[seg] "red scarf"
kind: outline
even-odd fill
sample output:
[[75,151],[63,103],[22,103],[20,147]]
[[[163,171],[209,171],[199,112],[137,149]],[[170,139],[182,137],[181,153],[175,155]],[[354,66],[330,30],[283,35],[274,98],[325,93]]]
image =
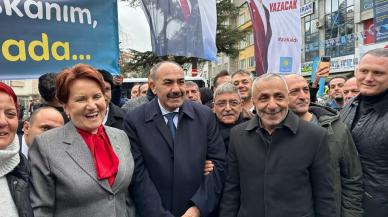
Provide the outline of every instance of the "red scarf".
[[112,186],[115,180],[116,176],[118,170],[119,160],[114,151],[111,145],[108,137],[105,132],[103,125],[98,128],[97,134],[92,134],[89,132],[77,128],[77,130],[80,134],[85,142],[88,146],[94,159],[96,170],[97,178],[100,180],[104,179],[108,179],[110,186]]

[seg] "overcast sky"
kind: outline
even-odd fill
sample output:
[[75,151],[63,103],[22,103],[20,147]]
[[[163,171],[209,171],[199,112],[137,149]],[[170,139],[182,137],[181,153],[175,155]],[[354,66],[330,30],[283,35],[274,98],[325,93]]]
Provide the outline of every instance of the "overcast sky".
[[152,50],[151,44],[150,33],[148,23],[146,18],[140,6],[135,8],[130,7],[128,3],[124,2],[118,1],[118,19],[120,43],[120,49],[128,49],[128,48],[143,52]]

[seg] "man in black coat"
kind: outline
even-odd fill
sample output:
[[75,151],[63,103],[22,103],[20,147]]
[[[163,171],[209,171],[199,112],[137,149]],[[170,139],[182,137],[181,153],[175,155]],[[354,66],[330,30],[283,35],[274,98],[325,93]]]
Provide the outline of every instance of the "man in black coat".
[[335,217],[335,207],[333,181],[332,176],[333,170],[329,163],[329,150],[326,130],[300,119],[288,109],[288,91],[287,86],[283,78],[275,74],[265,74],[256,79],[253,85],[253,101],[258,115],[249,121],[235,127],[231,131],[227,165],[227,176],[220,208],[220,217],[249,217],[256,216],[277,217],[281,216],[294,217]]
[[100,69],[98,70],[103,77],[105,86],[105,90],[104,94],[107,104],[107,113],[103,121],[104,125],[112,127],[123,130],[123,121],[125,114],[125,110],[117,106],[111,102],[112,96],[112,89],[114,86],[113,80],[113,76],[108,72],[105,70]]
[[217,118],[219,125],[221,134],[223,138],[226,149],[227,151],[228,149],[230,134],[230,130],[235,126],[246,121],[250,118],[244,116],[242,110],[242,100],[238,88],[231,83],[227,82],[227,83],[222,84],[215,89],[214,96],[214,102],[213,111]]
[[[125,115],[124,127],[131,143],[131,149],[135,163],[135,168],[130,189],[134,201],[139,215],[145,217],[163,216],[168,217],[180,216],[187,217],[207,217],[217,206],[222,192],[224,171],[225,149],[214,114],[208,107],[184,99],[185,95],[184,75],[182,67],[175,62],[165,61],[155,65],[151,71],[150,89],[158,96]],[[204,166],[205,160],[212,160],[215,170],[204,177]]]
[[388,49],[380,48],[366,52],[360,61],[357,69],[355,75],[360,94],[348,102],[341,112],[342,119],[350,129],[360,158],[363,171],[364,192],[363,199],[364,217],[388,217]]
[[362,169],[356,148],[350,132],[344,123],[340,120],[340,116],[338,111],[329,107],[321,106],[317,104],[310,103],[310,96],[308,83],[303,76],[296,74],[290,74],[285,77],[289,90],[289,109],[291,110],[302,119],[309,122],[327,129],[329,149],[331,154],[331,163],[334,169],[334,184],[336,204],[336,215],[332,217],[363,217],[362,200],[363,191],[362,174]]

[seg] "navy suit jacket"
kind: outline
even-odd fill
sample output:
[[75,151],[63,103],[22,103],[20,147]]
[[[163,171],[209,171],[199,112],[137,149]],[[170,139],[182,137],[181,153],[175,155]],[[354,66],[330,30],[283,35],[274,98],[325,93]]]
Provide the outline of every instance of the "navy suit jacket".
[[[157,98],[126,114],[124,121],[124,128],[131,142],[133,155],[135,162],[135,169],[130,189],[140,215],[144,217],[182,216],[189,207],[194,205],[199,208],[202,216],[206,216],[217,207],[222,190],[224,177],[225,147],[214,115],[208,107],[189,101],[185,101],[180,109],[178,117],[178,123],[175,143],[173,140],[160,109]],[[210,159],[215,165],[214,171],[207,176],[203,176],[204,161]]]

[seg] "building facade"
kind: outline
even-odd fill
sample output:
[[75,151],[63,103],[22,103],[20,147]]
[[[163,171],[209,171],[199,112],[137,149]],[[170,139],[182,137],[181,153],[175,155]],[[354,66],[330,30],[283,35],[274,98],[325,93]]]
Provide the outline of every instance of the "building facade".
[[387,40],[376,41],[376,35],[380,33],[374,28],[373,21],[374,16],[373,5],[373,0],[300,0],[301,8],[311,8],[308,13],[301,14],[302,34],[302,59],[301,74],[309,76],[311,73],[313,59],[322,56],[331,56],[331,74],[343,74],[351,76],[355,70],[361,56],[369,50],[376,48],[386,47],[388,44]]
[[[331,69],[330,71],[332,75],[341,74],[351,76],[355,69],[361,56],[370,49],[388,47],[388,27],[376,29],[374,25],[374,9],[373,0],[299,0],[301,11],[302,43],[301,70],[301,74],[307,77],[311,75],[313,60],[317,59],[321,56],[331,56]],[[239,15],[236,19],[236,27],[243,31],[248,31],[247,37],[242,38],[238,45],[240,51],[237,60],[237,69],[242,69],[255,74],[255,62],[253,44],[252,24],[247,4],[245,0],[233,0],[231,1],[241,9]],[[387,6],[378,9],[388,15]],[[381,37],[382,31],[386,31],[385,36]],[[380,40],[375,38],[380,33]]]
[[254,45],[253,47],[254,42],[252,26],[252,20],[251,22],[250,14],[247,3],[246,2],[241,5],[240,6],[240,10],[239,15],[237,21],[237,27],[241,32],[245,32],[244,37],[240,41],[238,45],[239,50],[238,63],[238,68],[239,70],[243,70],[256,74],[255,71],[255,66]]

